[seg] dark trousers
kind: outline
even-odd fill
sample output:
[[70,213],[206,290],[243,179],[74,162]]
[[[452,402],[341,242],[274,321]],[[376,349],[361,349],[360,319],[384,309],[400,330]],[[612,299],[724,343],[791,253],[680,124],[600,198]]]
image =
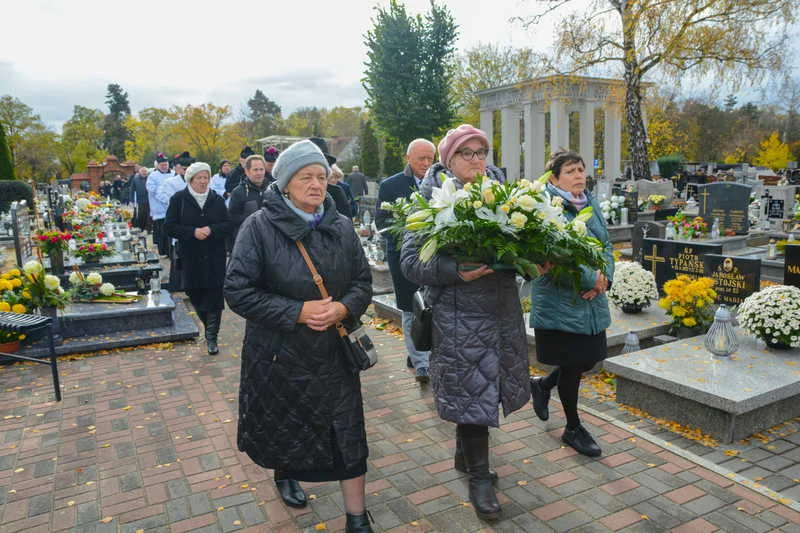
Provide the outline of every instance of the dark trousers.
[[152,231],[152,225],[151,221],[149,208],[149,204],[136,204],[136,215],[134,218],[133,225],[138,228],[144,231]]

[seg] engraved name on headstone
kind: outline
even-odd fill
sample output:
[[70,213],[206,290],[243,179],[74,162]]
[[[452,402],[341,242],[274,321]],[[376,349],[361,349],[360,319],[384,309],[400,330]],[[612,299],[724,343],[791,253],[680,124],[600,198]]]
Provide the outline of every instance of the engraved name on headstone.
[[685,274],[695,278],[705,275],[705,264],[703,258],[705,254],[722,254],[722,244],[703,244],[699,243],[646,238],[643,243],[643,251],[641,263],[645,269],[650,271],[654,274],[658,288],[662,290],[663,284],[681,274]]
[[730,182],[717,182],[698,186],[698,200],[699,215],[711,226],[715,218],[719,219],[721,233],[726,229],[731,229],[738,235],[747,234],[749,230],[748,208],[751,188],[746,185]]
[[713,278],[716,282],[714,289],[718,295],[716,303],[725,304],[731,306],[737,306],[747,297],[760,289],[761,260],[712,254],[707,254],[703,258],[706,266],[705,276]]

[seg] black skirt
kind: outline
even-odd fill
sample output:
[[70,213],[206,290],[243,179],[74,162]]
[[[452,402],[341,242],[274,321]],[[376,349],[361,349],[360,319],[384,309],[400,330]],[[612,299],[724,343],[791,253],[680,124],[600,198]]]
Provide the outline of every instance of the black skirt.
[[560,366],[565,365],[574,365],[593,364],[605,359],[607,355],[607,340],[605,331],[594,335],[586,335],[555,330],[535,329],[536,349],[537,360],[543,364]]
[[211,312],[222,310],[224,307],[224,302],[223,287],[217,288],[188,289],[185,291],[196,311]]

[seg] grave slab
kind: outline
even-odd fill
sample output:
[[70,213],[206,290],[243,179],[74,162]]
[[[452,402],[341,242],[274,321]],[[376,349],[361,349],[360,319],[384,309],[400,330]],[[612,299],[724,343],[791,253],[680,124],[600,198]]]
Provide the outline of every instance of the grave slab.
[[172,314],[175,308],[175,303],[167,291],[162,291],[156,299],[151,294],[140,296],[137,302],[125,304],[111,303],[76,303],[68,304],[59,315],[62,325],[62,335],[67,338],[112,333],[125,331],[149,329],[166,325],[172,322]]
[[652,415],[696,427],[726,443],[744,438],[754,433],[800,415],[800,376],[795,368],[800,350],[776,351],[761,346],[756,340],[737,329],[737,334],[740,344],[739,350],[731,357],[716,357],[704,349],[704,335],[607,359],[603,364],[605,369],[617,375],[617,402],[640,409]]

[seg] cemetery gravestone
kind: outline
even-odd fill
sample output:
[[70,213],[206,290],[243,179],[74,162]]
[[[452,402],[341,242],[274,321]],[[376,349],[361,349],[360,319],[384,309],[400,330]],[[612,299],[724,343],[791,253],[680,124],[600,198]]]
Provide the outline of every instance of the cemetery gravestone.
[[730,256],[708,254],[704,256],[705,270],[705,276],[713,278],[716,282],[714,289],[718,295],[716,303],[732,306],[738,306],[747,297],[760,289],[760,283],[761,263],[760,259],[752,259]]
[[642,257],[643,240],[646,238],[652,238],[663,239],[665,236],[666,228],[665,224],[647,221],[638,221],[634,225],[631,241],[632,247],[632,256],[635,260],[640,261]]
[[778,187],[765,187],[771,197],[767,207],[767,215],[769,219],[781,220],[790,218],[794,207],[796,187],[792,186],[780,186]]
[[642,259],[641,263],[646,270],[650,270],[654,274],[659,291],[666,282],[682,274],[688,275],[694,278],[705,275],[705,264],[702,256],[709,254],[722,254],[722,244],[709,244],[648,238],[643,241]]
[[749,221],[748,212],[751,187],[742,184],[725,182],[716,182],[699,186],[698,198],[699,216],[703,217],[708,224],[710,228],[715,218],[719,218],[720,234],[726,229],[731,229],[738,235],[746,235],[749,231]]
[[796,287],[800,287],[800,244],[787,244],[784,250],[785,257],[784,266],[784,285],[791,285]]
[[637,182],[638,198],[640,200],[647,200],[650,195],[660,195],[665,197],[664,206],[669,206],[673,198],[673,186],[671,181],[655,182],[647,180],[640,180]]
[[17,264],[22,267],[27,261],[35,259],[34,253],[34,246],[31,231],[31,223],[29,210],[24,200],[20,202],[13,202],[11,206],[11,220],[14,242]]
[[630,190],[627,187],[622,189],[622,193],[624,196],[624,207],[628,209],[628,224],[636,224],[638,217],[638,199],[636,189]]

